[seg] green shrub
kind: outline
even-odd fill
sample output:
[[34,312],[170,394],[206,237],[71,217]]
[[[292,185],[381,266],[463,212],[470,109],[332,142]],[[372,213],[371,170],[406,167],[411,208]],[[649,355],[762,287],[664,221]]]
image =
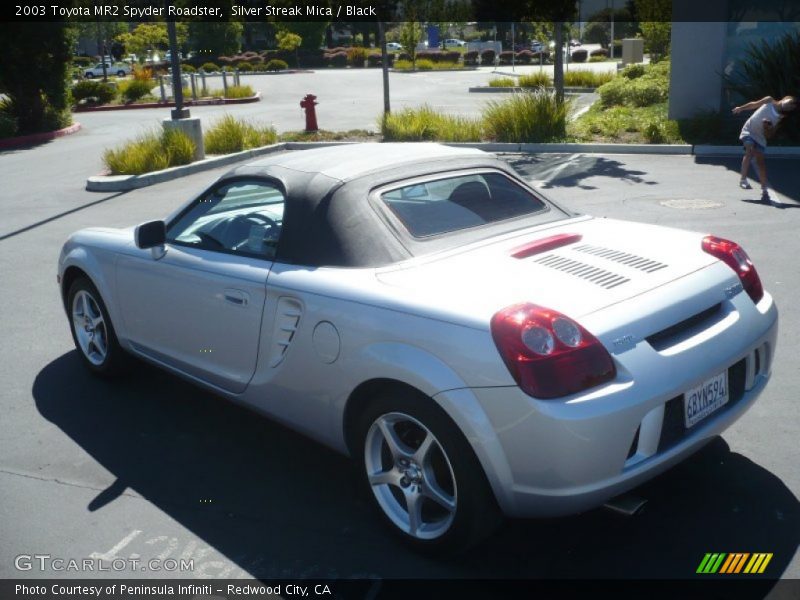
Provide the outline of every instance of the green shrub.
[[152,81],[149,82],[140,80],[129,80],[119,83],[119,92],[126,102],[134,102],[150,94],[151,91],[154,86]]
[[271,59],[266,63],[265,68],[266,71],[276,72],[288,69],[288,63],[280,59]]
[[246,72],[253,71],[254,69],[252,64],[247,62],[239,62],[236,67],[240,72]]
[[427,105],[417,108],[407,108],[400,111],[387,114],[380,122],[381,131],[386,141],[431,141],[460,142],[479,141],[484,137],[480,120],[443,114]]
[[657,81],[643,77],[628,83],[626,94],[626,102],[637,107],[649,106],[666,100],[668,91],[667,87]]
[[117,96],[117,87],[101,81],[86,80],[79,82],[72,87],[71,92],[73,100],[77,103],[83,100],[93,100],[100,104],[106,104],[114,100]]
[[88,67],[96,63],[92,57],[84,56],[74,56],[72,60],[73,64],[79,67]]
[[631,82],[622,76],[613,80],[603,85],[596,90],[600,97],[600,101],[603,106],[608,107],[622,105],[624,102],[626,94],[626,88]]
[[219,66],[212,62],[205,62],[201,67],[202,70],[208,73],[209,72],[215,72],[220,70]]
[[569,101],[559,101],[555,93],[539,88],[534,91],[515,93],[509,98],[501,102],[491,101],[483,111],[484,124],[487,135],[498,142],[543,142],[562,139],[566,136],[566,124],[570,106]]
[[604,109],[600,103],[594,105],[578,119],[569,125],[569,133],[580,141],[620,141],[636,143],[685,143],[678,122],[667,119],[667,103],[665,102],[645,107],[615,106]]
[[393,68],[400,70],[413,70],[413,64],[411,60],[400,59],[396,59],[393,64]]
[[231,115],[226,115],[206,131],[204,138],[205,149],[210,154],[228,154],[275,143],[278,138],[274,128],[254,125]]
[[653,144],[659,144],[664,142],[664,135],[659,122],[657,121],[649,121],[643,129],[642,133],[647,142]]
[[160,132],[154,131],[143,134],[138,138],[115,149],[106,150],[103,155],[103,162],[113,175],[126,174],[136,175],[155,171],[191,162],[195,148],[194,144],[188,136],[179,130],[165,130]]
[[0,139],[15,136],[18,130],[16,118],[4,111],[0,111]]
[[504,77],[506,78],[494,78],[489,81],[489,87],[517,87],[517,82],[512,78]]
[[553,85],[549,75],[543,72],[536,72],[534,73],[520,76],[519,81],[519,86],[526,88],[547,87]]
[[[763,37],[758,44],[750,44],[741,60],[734,62],[732,71],[723,75],[726,85],[735,93],[729,102],[737,104],[769,95],[777,99],[790,95],[798,95],[800,91],[800,32],[795,31],[776,38]],[[800,142],[800,113],[796,110],[782,119],[776,135],[787,138],[794,143]]]
[[622,76],[628,79],[635,79],[641,77],[645,74],[645,65],[641,64],[630,64],[623,69],[620,73]]
[[631,65],[622,71],[622,77],[615,78],[598,88],[602,105],[607,107],[619,105],[625,105],[641,107],[648,106],[662,102],[667,98],[669,89],[669,61],[663,61],[654,65]]
[[606,57],[601,55],[594,55],[589,58],[589,62],[592,63],[606,62]]
[[435,63],[428,59],[421,59],[416,61],[416,69],[419,71],[424,71],[433,70]]
[[244,85],[240,86],[228,86],[227,91],[225,94],[225,97],[230,99],[243,98],[249,98],[254,96],[254,91],[252,87],[248,85]]
[[189,64],[181,64],[180,68],[182,73],[190,74],[191,73],[195,73],[196,71],[195,67]]

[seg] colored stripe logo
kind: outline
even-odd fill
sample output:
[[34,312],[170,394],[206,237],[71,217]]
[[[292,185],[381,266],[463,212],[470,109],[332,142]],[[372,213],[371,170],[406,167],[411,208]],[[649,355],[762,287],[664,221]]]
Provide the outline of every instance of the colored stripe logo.
[[706,553],[696,571],[699,574],[762,574],[773,557],[773,553]]

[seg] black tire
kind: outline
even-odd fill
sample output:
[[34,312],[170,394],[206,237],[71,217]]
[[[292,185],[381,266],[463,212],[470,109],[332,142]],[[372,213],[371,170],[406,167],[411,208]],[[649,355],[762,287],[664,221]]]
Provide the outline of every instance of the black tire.
[[89,72],[88,72],[84,74],[87,79],[92,79],[94,77],[93,73]]
[[[77,350],[83,364],[93,373],[100,376],[109,377],[118,375],[124,372],[129,365],[129,358],[119,344],[107,309],[99,292],[93,283],[85,277],[80,277],[73,281],[67,293],[67,309],[71,333]],[[83,300],[88,297],[91,301],[89,310],[89,318],[98,314],[103,320],[92,331],[92,337],[97,336],[98,343],[91,342],[87,351],[85,340],[89,334],[87,330],[78,331],[76,311],[82,311],[76,305],[76,297],[80,294]],[[105,348],[105,353],[101,356],[99,343]]]
[[125,76],[125,72],[121,70],[120,69],[117,73],[118,78],[119,77],[123,77]]
[[[362,488],[382,520],[397,537],[417,551],[437,555],[462,553],[490,535],[503,521],[481,465],[463,434],[444,411],[432,399],[412,390],[396,389],[379,395],[367,407],[358,422],[356,456]],[[419,424],[436,438],[426,465],[399,466],[389,451],[378,420],[393,421],[392,429],[406,445],[405,450],[416,450],[420,445],[417,441],[427,433],[419,429]],[[414,536],[410,531],[408,493],[423,497],[418,520],[424,523]],[[398,484],[371,484],[368,472],[376,473],[380,471],[394,477],[402,475]],[[439,497],[453,500],[454,510],[446,509],[427,495],[435,485],[444,494]],[[403,521],[402,507],[405,506],[407,520]],[[448,480],[451,476],[454,480],[451,485]]]

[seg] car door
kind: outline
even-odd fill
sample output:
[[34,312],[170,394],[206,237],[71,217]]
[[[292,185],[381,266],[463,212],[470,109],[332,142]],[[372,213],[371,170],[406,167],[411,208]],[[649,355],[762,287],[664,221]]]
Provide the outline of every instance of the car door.
[[282,226],[284,194],[276,185],[265,180],[242,179],[225,181],[210,190],[168,224],[165,251],[131,248],[131,252],[120,256],[116,263],[117,292],[126,334],[134,350],[147,357],[229,392],[240,393],[246,388],[255,370],[266,294],[266,284]]

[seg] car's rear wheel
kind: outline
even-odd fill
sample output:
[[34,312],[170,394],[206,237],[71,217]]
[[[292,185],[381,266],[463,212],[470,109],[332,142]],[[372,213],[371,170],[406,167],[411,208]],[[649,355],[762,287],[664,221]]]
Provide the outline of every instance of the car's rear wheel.
[[126,365],[126,356],[119,344],[107,310],[97,289],[88,279],[81,277],[73,282],[68,292],[67,299],[72,337],[83,362],[92,372],[102,375],[113,375],[119,373]]
[[384,521],[407,543],[422,551],[440,553],[466,550],[493,531],[500,521],[499,512],[480,465],[466,439],[446,414],[430,399],[412,392],[396,391],[376,399],[362,415],[360,431],[360,456],[362,481]]
[[88,72],[84,74],[87,79],[92,79],[94,77],[93,73],[89,72]]
[[125,76],[125,72],[123,70],[119,70],[117,73],[118,78],[119,77],[123,77]]

